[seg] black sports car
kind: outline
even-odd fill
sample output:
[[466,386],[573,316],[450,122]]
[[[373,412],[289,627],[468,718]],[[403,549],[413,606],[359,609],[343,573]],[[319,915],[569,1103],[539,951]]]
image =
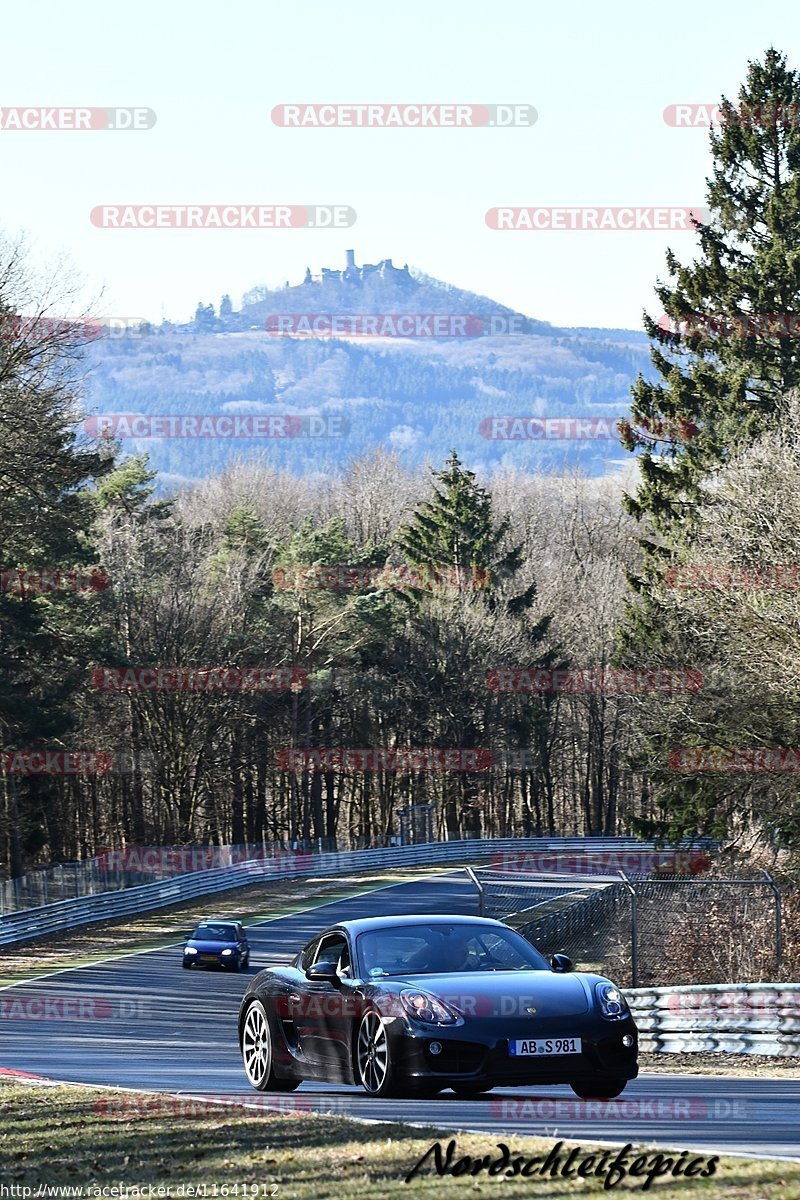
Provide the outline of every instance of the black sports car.
[[599,975],[575,972],[568,957],[555,954],[549,963],[523,936],[498,921],[475,917],[424,915],[400,917],[379,917],[343,922],[314,937],[289,965],[260,971],[247,988],[239,1013],[239,1043],[248,1080],[259,1091],[291,1091],[304,1079],[361,1084],[369,1095],[432,1095],[448,1087],[461,1096],[479,1095],[495,1086],[569,1083],[580,1098],[616,1097],[638,1073],[636,1027],[625,999],[613,983]]

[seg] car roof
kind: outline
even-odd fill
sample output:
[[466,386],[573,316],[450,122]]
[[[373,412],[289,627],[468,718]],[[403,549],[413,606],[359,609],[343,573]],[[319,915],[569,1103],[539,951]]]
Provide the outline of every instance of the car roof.
[[368,917],[342,921],[322,932],[326,933],[341,930],[356,936],[361,933],[373,930],[400,926],[421,925],[430,927],[431,925],[478,924],[488,927],[508,928],[501,921],[469,915],[450,915],[438,913],[436,914],[400,914],[388,916]]

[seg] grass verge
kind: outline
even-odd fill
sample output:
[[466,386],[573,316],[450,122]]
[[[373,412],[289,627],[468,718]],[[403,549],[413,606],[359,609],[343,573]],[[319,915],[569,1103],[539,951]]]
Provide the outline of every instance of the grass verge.
[[[607,1196],[601,1178],[552,1178],[531,1172],[527,1178],[447,1173],[440,1177],[432,1167],[433,1157],[407,1186],[405,1177],[437,1140],[446,1156],[448,1141],[457,1138],[452,1165],[468,1154],[474,1163],[487,1154],[492,1162],[499,1160],[498,1135],[454,1134],[446,1130],[414,1128],[399,1123],[363,1124],[341,1117],[255,1113],[210,1106],[202,1116],[191,1110],[176,1116],[177,1096],[148,1096],[149,1108],[138,1095],[76,1087],[40,1087],[0,1082],[0,1180],[19,1189],[6,1195],[24,1197],[23,1188],[72,1187],[72,1196],[101,1197],[101,1188],[122,1185],[123,1195],[136,1196],[135,1187],[170,1189],[151,1194],[176,1200],[181,1197],[276,1197],[280,1200],[377,1200],[388,1195],[454,1200],[469,1196],[495,1194],[500,1184],[504,1198],[578,1196],[585,1200]],[[724,1157],[719,1160],[713,1178],[664,1175],[656,1179],[648,1193],[681,1200],[690,1195],[710,1200],[799,1200],[800,1164]],[[556,1145],[552,1140],[508,1137],[510,1156],[543,1161]],[[612,1189],[616,1195],[642,1192],[646,1177],[628,1175]],[[576,1143],[564,1141],[557,1149],[562,1166]],[[585,1162],[593,1147],[583,1142],[572,1164]],[[595,1160],[586,1173],[601,1165],[602,1150],[594,1150]],[[629,1164],[641,1150],[630,1151]],[[618,1152],[610,1150],[607,1165]],[[645,1151],[652,1163],[654,1151]]]

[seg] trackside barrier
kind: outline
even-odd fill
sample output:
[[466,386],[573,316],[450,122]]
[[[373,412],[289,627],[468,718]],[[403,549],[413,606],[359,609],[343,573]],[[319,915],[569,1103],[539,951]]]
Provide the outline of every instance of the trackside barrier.
[[355,873],[376,869],[456,863],[486,859],[503,852],[602,851],[612,855],[652,849],[654,844],[630,838],[531,838],[527,839],[469,839],[365,850],[300,854],[290,860],[283,854],[274,860],[258,859],[228,867],[173,876],[169,882],[159,882],[72,899],[8,914],[0,918],[0,947],[82,925],[153,910],[200,896],[274,879]]
[[604,884],[590,883],[583,891],[576,889],[572,895],[566,893],[561,904],[555,906],[555,911],[536,911],[537,907],[508,914],[505,919],[544,952],[553,953],[563,948],[562,943],[571,942],[574,936],[603,927],[611,922],[620,924],[620,911],[628,905],[628,892],[624,884],[608,879]]
[[786,1057],[800,1055],[800,983],[754,983],[627,989],[623,989],[640,1032],[640,1050],[672,1053],[713,1051],[747,1055],[752,1054]]
[[[564,886],[562,895],[551,903],[524,907],[521,911],[491,912],[515,927],[545,954],[561,952],[593,969],[599,964],[621,983],[637,989],[643,985],[655,986],[663,976],[664,947],[674,946],[680,928],[691,930],[712,919],[715,912],[722,911],[742,921],[748,911],[772,925],[772,948],[765,940],[761,957],[750,957],[736,972],[740,981],[780,968],[783,957],[781,888],[765,870],[756,878],[693,875],[641,878],[619,871],[620,882],[582,883],[581,888]],[[485,875],[481,880],[488,905],[492,886]],[[713,982],[716,987],[729,973],[722,967]],[[515,884],[519,895],[535,886]],[[688,987],[691,973],[684,976]]]

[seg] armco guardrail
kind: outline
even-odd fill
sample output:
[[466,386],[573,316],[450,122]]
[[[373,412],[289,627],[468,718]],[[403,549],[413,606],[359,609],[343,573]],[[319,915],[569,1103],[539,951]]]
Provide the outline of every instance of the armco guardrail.
[[713,1051],[786,1057],[800,1054],[800,983],[773,984],[755,983],[751,984],[693,985],[664,988],[625,989],[625,993],[639,1029],[641,1050],[672,1053]]
[[653,844],[629,838],[526,839],[462,840],[358,851],[298,855],[296,860],[277,859],[277,865],[266,860],[256,860],[225,868],[176,875],[173,879],[59,902],[6,915],[0,919],[0,947],[78,926],[164,907],[181,901],[270,879],[347,873],[374,869],[471,861],[487,858],[502,852],[585,851],[619,854],[653,848]]
[[221,868],[263,857],[281,855],[282,849],[278,842],[229,846],[155,847],[131,847],[124,851],[104,851],[90,858],[34,868],[20,876],[0,881],[0,916],[28,908],[36,908],[63,900],[89,896],[170,879],[174,874]]

